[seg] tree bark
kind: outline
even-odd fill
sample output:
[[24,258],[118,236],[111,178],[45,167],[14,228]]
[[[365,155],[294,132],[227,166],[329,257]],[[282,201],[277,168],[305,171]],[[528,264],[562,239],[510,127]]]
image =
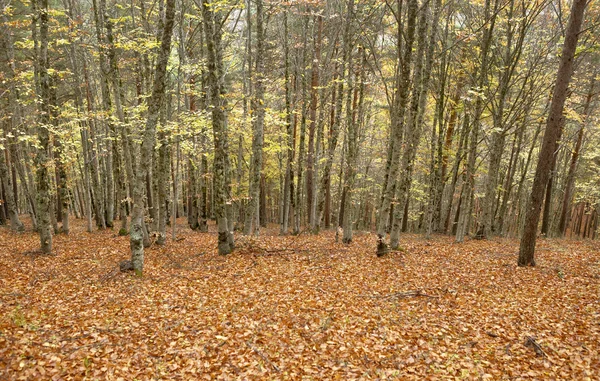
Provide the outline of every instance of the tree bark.
[[413,169],[415,159],[423,128],[423,122],[433,64],[436,35],[441,11],[441,1],[437,0],[435,5],[430,33],[428,39],[426,34],[428,25],[427,19],[429,15],[428,7],[422,6],[418,34],[418,42],[420,46],[415,65],[414,81],[411,107],[408,112],[406,141],[405,148],[401,159],[400,178],[397,185],[398,195],[398,201],[390,235],[390,247],[395,250],[399,247],[399,237],[400,231],[407,221],[410,189],[412,185]]
[[293,173],[294,147],[294,132],[291,98],[290,61],[289,43],[288,36],[288,12],[286,8],[283,15],[284,19],[284,42],[285,80],[285,97],[286,119],[285,119],[287,138],[286,163],[286,169],[283,192],[283,216],[280,234],[287,234],[289,224],[292,200],[294,196],[293,191]]
[[24,231],[24,225],[20,220],[18,214],[17,206],[15,202],[12,178],[9,172],[7,165],[6,154],[8,150],[5,147],[5,151],[0,151],[0,180],[2,183],[4,197],[4,201],[6,205],[7,216],[10,221],[10,226],[13,231],[21,232]]
[[[16,154],[15,139],[11,137],[14,133],[15,118],[17,114],[17,105],[18,90],[14,82],[15,78],[13,65],[14,65],[12,32],[7,28],[7,17],[3,12],[1,16],[0,43],[0,65],[7,78],[7,93],[5,97],[6,102],[3,108],[7,112],[0,120],[4,120],[2,132],[5,139],[4,150],[0,150],[0,181],[2,181],[4,199],[7,217],[10,221],[11,230],[20,232],[24,231],[24,225],[20,220],[18,212],[17,187],[15,173],[11,173],[7,164],[12,162],[12,165],[18,165],[14,161]],[[5,6],[4,1],[0,1],[0,9],[4,9]]]
[[[302,223],[302,203],[303,175],[305,147],[306,129],[306,108],[307,110],[306,99],[307,85],[306,76],[302,75],[302,89],[301,93],[302,99],[302,109],[300,125],[300,131],[297,166],[297,178],[296,193],[294,205],[295,206],[294,210],[295,214],[294,219],[294,234],[299,234]],[[309,17],[304,15],[304,26],[302,68],[306,66],[307,57],[307,33]]]
[[[158,208],[158,236],[156,242],[159,245],[164,245],[166,241],[166,228],[168,209],[167,200],[169,168],[170,158],[170,148],[168,140],[163,130],[159,134],[159,143],[160,141],[158,164],[158,200],[157,204]],[[196,219],[197,217],[197,209],[196,211]]]
[[[120,234],[126,234],[128,227],[126,211],[127,201],[127,188],[131,194],[133,194],[134,172],[133,168],[136,155],[131,141],[132,137],[131,132],[127,126],[128,121],[123,108],[125,101],[125,96],[118,64],[118,59],[114,39],[112,22],[106,13],[106,6],[103,11],[106,30],[106,38],[108,45],[106,53],[108,58],[109,70],[108,76],[112,86],[114,102],[119,122],[118,134],[113,123],[109,124],[114,141],[112,145],[113,161],[115,168],[115,180],[118,195],[117,200],[121,222]],[[116,143],[117,135],[120,136],[124,160],[124,164],[126,179],[129,187],[128,189],[124,176],[121,175],[121,157]],[[104,0],[100,2],[104,6]]]
[[[104,194],[101,187],[101,183],[100,164],[98,158],[98,151],[96,148],[97,141],[95,131],[97,124],[94,120],[90,120],[89,129],[87,138],[89,151],[88,153],[90,164],[91,176],[92,184],[91,193],[93,201],[95,219],[97,227],[100,229],[106,228],[104,202]],[[94,104],[93,92],[91,88],[91,82],[89,76],[89,72],[87,68],[86,60],[84,58],[83,63],[83,72],[85,83],[87,109],[88,113],[92,113],[95,111]]]
[[574,0],[571,9],[571,14],[567,28],[559,66],[544,137],[538,160],[532,189],[527,208],[524,230],[521,240],[518,262],[518,266],[535,266],[534,253],[535,249],[537,229],[543,200],[543,191],[550,175],[552,157],[556,150],[561,134],[564,119],[563,110],[567,95],[567,91],[573,71],[573,63],[587,0]]
[[494,126],[491,138],[491,146],[489,154],[488,171],[485,187],[485,194],[483,202],[482,217],[476,234],[476,238],[481,239],[486,239],[491,234],[495,232],[494,221],[496,206],[494,203],[497,195],[498,181],[498,176],[506,138],[507,130],[512,126],[506,121],[505,114],[505,109],[512,79],[521,55],[528,24],[526,16],[523,16],[524,21],[521,21],[516,41],[513,42],[516,26],[514,23],[514,0],[510,0],[507,18],[506,35],[506,50],[503,59],[501,63],[504,69],[500,75],[496,110],[493,114],[493,122]]
[[314,206],[316,202],[315,181],[315,130],[317,122],[317,112],[319,77],[321,54],[322,37],[323,21],[322,16],[315,16],[317,28],[317,32],[315,37],[314,44],[313,56],[311,74],[311,87],[309,113],[309,129],[308,140],[306,177],[307,211],[308,218],[311,231],[316,232],[316,216],[313,212]]
[[590,89],[586,97],[583,113],[585,118],[583,124],[581,125],[577,134],[577,138],[574,149],[573,149],[564,192],[558,229],[558,233],[562,238],[565,235],[571,207],[575,182],[575,175],[577,167],[577,164],[583,140],[585,128],[585,123],[588,119],[591,102],[594,92],[596,78],[594,74],[591,79]]
[[227,132],[226,125],[227,121],[224,83],[222,61],[222,49],[221,42],[222,34],[220,18],[216,11],[210,9],[211,3],[204,1],[202,5],[202,14],[204,22],[204,30],[206,39],[208,72],[207,83],[209,88],[212,111],[212,122],[214,146],[214,176],[213,180],[214,188],[214,208],[218,232],[218,252],[222,255],[230,254],[233,249],[233,234],[229,229],[227,210],[227,195],[228,191],[227,176]]
[[[35,17],[39,19],[39,29],[40,33],[39,50],[37,60],[37,66],[39,86],[39,96],[40,100],[38,112],[39,114],[37,131],[40,146],[37,151],[36,159],[37,169],[36,177],[37,187],[37,199],[38,229],[40,237],[41,251],[44,254],[50,254],[52,250],[52,234],[50,216],[51,211],[50,180],[48,166],[50,143],[50,126],[51,122],[50,97],[50,79],[48,71],[49,67],[48,52],[48,0],[39,0],[39,9],[34,10]],[[37,1],[33,1],[32,5],[37,8]]]
[[265,20],[262,0],[256,0],[256,47],[254,93],[252,100],[252,108],[256,116],[253,121],[252,159],[250,170],[250,178],[248,204],[245,211],[244,230],[245,235],[253,234],[258,236],[260,229],[260,212],[261,176],[263,161],[264,129],[265,110],[264,97],[265,87],[264,83],[265,79],[265,68],[264,64],[265,48]]
[[104,185],[106,186],[106,195],[103,199],[105,203],[104,212],[104,222],[107,227],[113,227],[114,209],[114,187],[112,162],[113,136],[115,129],[110,117],[112,106],[109,87],[109,79],[110,71],[107,59],[107,53],[105,47],[107,41],[104,33],[105,25],[105,21],[108,21],[109,29],[111,25],[106,13],[106,9],[105,0],[100,0],[99,5],[93,0],[94,16],[96,32],[98,43],[99,63],[101,78],[100,82],[102,102],[102,107],[105,114],[104,122],[107,134],[107,138],[103,142],[106,146],[107,157],[105,161],[106,167],[106,181]]
[[[468,228],[473,206],[472,201],[474,197],[475,168],[477,153],[477,147],[479,143],[479,135],[481,124],[481,118],[484,108],[483,94],[478,94],[475,103],[474,112],[471,129],[471,138],[467,161],[465,181],[463,185],[460,217],[458,223],[456,237],[456,242],[463,242],[466,234],[468,234]],[[486,0],[485,7],[485,19],[488,26],[484,33],[481,50],[481,63],[477,83],[478,91],[482,91],[487,83],[487,75],[489,67],[489,52],[491,44],[493,32],[497,16],[498,0],[495,0],[493,11],[490,8],[490,0]]]
[[[349,244],[353,241],[354,201],[355,183],[356,179],[359,150],[359,133],[364,117],[365,76],[364,69],[366,62],[363,49],[359,47],[358,51],[359,67],[354,74],[359,83],[355,85],[352,80],[352,55],[350,55],[348,62],[349,69],[348,78],[348,93],[346,107],[347,111],[346,116],[348,151],[346,158],[346,167],[344,183],[344,191],[345,195],[344,200],[344,217],[342,222],[343,234],[342,243]],[[352,102],[350,101],[352,92],[353,94]]]
[[148,103],[148,115],[145,128],[143,132],[142,141],[140,152],[140,164],[137,170],[134,191],[134,204],[132,216],[130,236],[130,243],[133,267],[136,275],[141,276],[143,272],[144,258],[143,232],[144,202],[144,187],[146,180],[148,168],[146,164],[151,162],[155,141],[156,126],[158,122],[161,107],[165,97],[166,85],[166,73],[167,65],[171,48],[171,39],[174,25],[175,5],[175,0],[167,0],[166,7],[164,25],[162,32],[160,47],[156,63],[152,93]]
[[[396,80],[396,89],[392,113],[396,116],[392,118],[391,133],[391,142],[388,149],[388,155],[389,159],[386,168],[386,174],[387,182],[383,188],[382,197],[382,201],[378,212],[377,233],[378,237],[377,256],[384,256],[390,250],[385,240],[387,224],[395,192],[396,180],[399,168],[401,139],[404,127],[404,117],[408,100],[409,83],[411,70],[410,69],[413,53],[413,46],[415,34],[416,20],[418,5],[416,0],[409,0],[408,7],[408,14],[406,36],[406,44],[403,55],[401,58],[402,32],[401,33],[402,25],[399,20],[396,19],[398,31],[398,58],[401,63]],[[398,11],[401,9],[399,0]]]

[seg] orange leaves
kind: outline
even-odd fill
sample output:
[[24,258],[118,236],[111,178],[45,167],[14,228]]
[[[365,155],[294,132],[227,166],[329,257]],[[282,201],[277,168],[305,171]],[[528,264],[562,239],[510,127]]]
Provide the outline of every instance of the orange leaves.
[[[128,254],[128,240],[109,231],[86,234],[77,220],[70,237],[56,236],[56,257],[34,257],[22,255],[38,245],[35,234],[14,235],[0,228],[0,241],[5,249],[0,256],[0,379],[142,379],[291,379],[499,379],[503,377],[583,379],[596,375],[600,368],[599,288],[597,244],[546,240],[539,243],[538,268],[516,268],[517,241],[470,241],[458,246],[448,237],[435,237],[428,242],[417,236],[403,237],[404,252],[377,259],[372,251],[375,236],[358,233],[350,247],[336,242],[332,231],[316,236],[278,237],[274,229],[269,236],[240,240],[239,249],[228,257],[217,256],[214,233],[181,232],[185,240],[147,249],[145,276],[141,279],[118,272],[106,278]],[[535,337],[547,358],[524,345],[527,336]]]

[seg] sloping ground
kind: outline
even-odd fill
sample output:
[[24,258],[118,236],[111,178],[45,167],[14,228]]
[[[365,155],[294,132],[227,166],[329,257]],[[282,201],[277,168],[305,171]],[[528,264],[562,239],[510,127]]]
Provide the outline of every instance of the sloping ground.
[[181,230],[181,240],[147,250],[145,276],[141,279],[117,271],[117,262],[128,257],[128,239],[109,231],[86,233],[79,221],[70,237],[55,236],[55,256],[41,257],[32,253],[39,245],[37,236],[30,232],[18,236],[0,228],[0,379],[110,379],[138,380],[155,379],[343,379],[600,379],[600,247],[599,243],[546,240],[538,243],[537,268],[516,268],[517,240],[472,241],[454,245],[450,237],[436,237],[427,242],[418,236],[403,237],[404,250],[379,259],[374,255],[375,237],[370,234],[359,235],[350,247],[336,242],[330,231],[318,236],[279,237],[275,235],[240,242],[240,248],[231,256],[219,257],[215,251],[216,236]]

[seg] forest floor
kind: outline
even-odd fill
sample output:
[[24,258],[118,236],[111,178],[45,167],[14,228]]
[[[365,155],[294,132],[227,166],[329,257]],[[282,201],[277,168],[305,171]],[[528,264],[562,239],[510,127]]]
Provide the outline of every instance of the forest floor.
[[85,233],[83,221],[75,221],[72,234],[54,236],[54,255],[45,257],[35,254],[40,242],[33,232],[17,234],[0,227],[0,380],[85,379],[116,380],[271,379],[315,380],[384,379],[600,379],[600,242],[539,240],[536,268],[517,268],[518,241],[506,239],[453,243],[452,237],[436,236],[428,240],[416,235],[402,236],[403,250],[378,259],[375,255],[376,236],[359,232],[350,246],[335,242],[334,233],[280,237],[274,228],[258,239],[238,238],[239,248],[229,256],[216,255],[216,234],[191,232],[181,219],[177,241],[147,249],[144,277],[118,272],[118,261],[129,258],[129,237],[119,237],[112,230]]

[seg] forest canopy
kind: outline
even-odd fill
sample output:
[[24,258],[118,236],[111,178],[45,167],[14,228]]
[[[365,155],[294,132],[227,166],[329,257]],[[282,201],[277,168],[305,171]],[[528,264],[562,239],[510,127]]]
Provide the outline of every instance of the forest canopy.
[[[173,217],[186,216],[190,229],[206,231],[208,220],[216,220],[220,253],[227,254],[235,248],[234,231],[253,235],[269,224],[279,224],[281,234],[318,231],[339,226],[343,241],[350,244],[355,229],[376,231],[379,237],[378,255],[400,247],[400,232],[455,234],[458,243],[468,236],[483,238],[494,236],[519,237],[525,231],[531,186],[540,195],[541,225],[535,221],[534,235],[595,238],[598,230],[599,188],[598,78],[600,74],[597,25],[600,10],[596,1],[434,0],[362,1],[187,1],[49,0],[17,1],[1,0],[0,113],[2,128],[0,164],[2,202],[0,220],[22,231],[21,215],[28,214],[34,228],[40,232],[42,252],[51,252],[53,234],[69,232],[69,216],[87,219],[87,230],[113,228],[131,236],[133,267],[142,273],[144,249],[155,235],[157,244],[164,244]],[[534,182],[552,114],[560,116],[553,152],[541,185]],[[573,47],[571,65],[559,70],[568,45]],[[566,82],[561,107],[555,94],[561,76]],[[571,28],[576,40],[568,44]]]

